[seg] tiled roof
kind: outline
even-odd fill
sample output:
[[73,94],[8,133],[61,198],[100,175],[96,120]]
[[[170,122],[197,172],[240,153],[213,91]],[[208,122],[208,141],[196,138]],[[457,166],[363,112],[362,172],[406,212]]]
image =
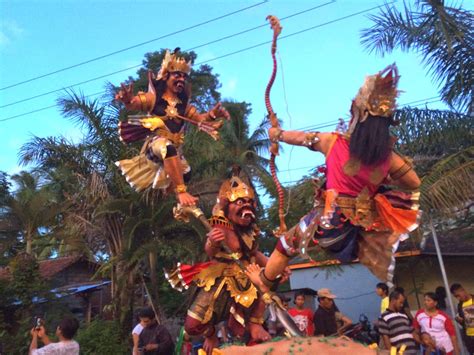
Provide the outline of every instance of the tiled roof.
[[[47,279],[51,278],[58,273],[82,259],[86,262],[96,265],[97,264],[86,259],[81,256],[68,256],[58,258],[39,261],[39,272],[41,276]],[[8,267],[2,267],[0,270],[0,279],[5,279],[10,278],[10,271]]]
[[[454,229],[447,232],[438,232],[437,235],[441,253],[445,255],[466,255],[464,256],[474,255],[474,225],[469,227],[460,229]],[[435,254],[436,252],[434,241],[431,235],[422,244],[422,254]]]

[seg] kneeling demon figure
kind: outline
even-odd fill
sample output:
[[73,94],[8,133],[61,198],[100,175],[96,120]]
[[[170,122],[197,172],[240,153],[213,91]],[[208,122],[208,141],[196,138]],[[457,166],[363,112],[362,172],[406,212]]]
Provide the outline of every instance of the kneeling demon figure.
[[258,342],[269,340],[270,336],[263,328],[263,313],[265,309],[265,304],[261,299],[257,289],[248,278],[244,269],[253,262],[260,266],[264,267],[268,259],[258,249],[257,239],[260,233],[255,223],[255,210],[256,206],[255,193],[252,188],[238,177],[234,176],[222,184],[212,216],[209,221],[212,227],[211,231],[207,235],[205,250],[211,261],[191,266],[178,264],[177,268],[165,275],[173,288],[180,290],[187,288],[192,283],[199,287],[191,306],[188,311],[185,323],[185,330],[189,335],[205,335],[204,350],[209,354],[219,343],[216,335],[215,324],[227,319],[227,325],[234,337],[241,338],[247,330],[250,334],[250,342]]

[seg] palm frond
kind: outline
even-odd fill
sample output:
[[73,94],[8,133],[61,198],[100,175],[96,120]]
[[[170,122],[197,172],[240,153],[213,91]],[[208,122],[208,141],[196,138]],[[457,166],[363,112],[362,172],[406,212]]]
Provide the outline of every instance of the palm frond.
[[421,202],[423,209],[428,210],[435,214],[440,214],[451,215],[458,209],[462,208],[474,198],[474,184],[471,182],[474,181],[474,147],[470,147],[444,159],[435,165],[430,173],[423,178],[421,188]]
[[404,51],[414,50],[422,55],[422,64],[426,67],[436,83],[440,86],[442,99],[450,105],[464,112],[472,112],[474,105],[474,78],[472,74],[474,70],[474,62],[472,58],[474,54],[474,15],[469,11],[459,8],[447,7],[440,1],[425,0],[417,2],[417,10],[412,10],[408,5],[404,4],[404,11],[398,11],[394,6],[388,5],[381,10],[379,14],[369,16],[370,20],[374,23],[372,27],[363,30],[361,34],[361,40],[366,49],[382,55],[389,53],[398,48]]

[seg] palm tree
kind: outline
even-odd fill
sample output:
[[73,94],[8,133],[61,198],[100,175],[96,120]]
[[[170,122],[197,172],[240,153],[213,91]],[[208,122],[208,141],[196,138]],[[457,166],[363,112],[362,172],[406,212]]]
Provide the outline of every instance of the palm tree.
[[34,242],[43,238],[49,233],[49,227],[53,225],[56,217],[61,208],[60,204],[54,199],[54,195],[47,186],[40,186],[40,176],[35,173],[30,173],[23,171],[10,177],[16,183],[17,187],[13,194],[13,197],[7,205],[8,217],[17,227],[21,234],[25,244],[25,250],[27,254],[32,255]]
[[393,6],[388,5],[377,14],[369,16],[375,25],[362,31],[362,43],[368,50],[383,55],[397,49],[408,51],[414,51],[421,54],[423,63],[439,86],[442,99],[449,105],[465,112],[473,112],[474,108],[474,78],[472,74],[474,70],[473,58],[474,54],[474,17],[472,13],[459,7],[446,7],[443,0],[418,0],[414,11],[404,3],[404,11],[400,12]]
[[423,63],[439,85],[441,96],[446,103],[459,111],[422,110],[409,108],[399,110],[395,115],[403,122],[397,132],[401,139],[400,151],[415,157],[421,168],[420,171],[423,178],[422,197],[424,208],[434,213],[442,211],[448,212],[461,207],[473,196],[472,179],[473,175],[472,154],[473,139],[472,132],[474,106],[473,101],[474,78],[472,74],[474,70],[474,34],[473,30],[474,18],[472,13],[459,7],[447,7],[442,0],[418,0],[415,12],[405,4],[403,13],[388,4],[378,15],[370,16],[374,26],[362,31],[362,42],[369,51],[374,51],[382,55],[397,49],[421,53]]
[[399,149],[401,153],[413,157],[418,174],[422,176],[421,197],[421,202],[423,210],[435,216],[442,214],[449,214],[463,207],[471,201],[474,195],[474,187],[471,182],[474,176],[474,139],[472,134],[474,127],[472,116],[464,115],[448,111],[407,108],[396,111],[396,118],[401,122],[395,131],[399,139]]

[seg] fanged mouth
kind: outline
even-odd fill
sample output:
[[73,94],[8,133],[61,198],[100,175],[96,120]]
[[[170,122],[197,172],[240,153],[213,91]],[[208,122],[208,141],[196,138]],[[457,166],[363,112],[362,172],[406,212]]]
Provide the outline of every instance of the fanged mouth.
[[250,210],[247,209],[243,210],[241,214],[241,218],[245,218],[243,219],[250,218],[255,219],[255,214]]

